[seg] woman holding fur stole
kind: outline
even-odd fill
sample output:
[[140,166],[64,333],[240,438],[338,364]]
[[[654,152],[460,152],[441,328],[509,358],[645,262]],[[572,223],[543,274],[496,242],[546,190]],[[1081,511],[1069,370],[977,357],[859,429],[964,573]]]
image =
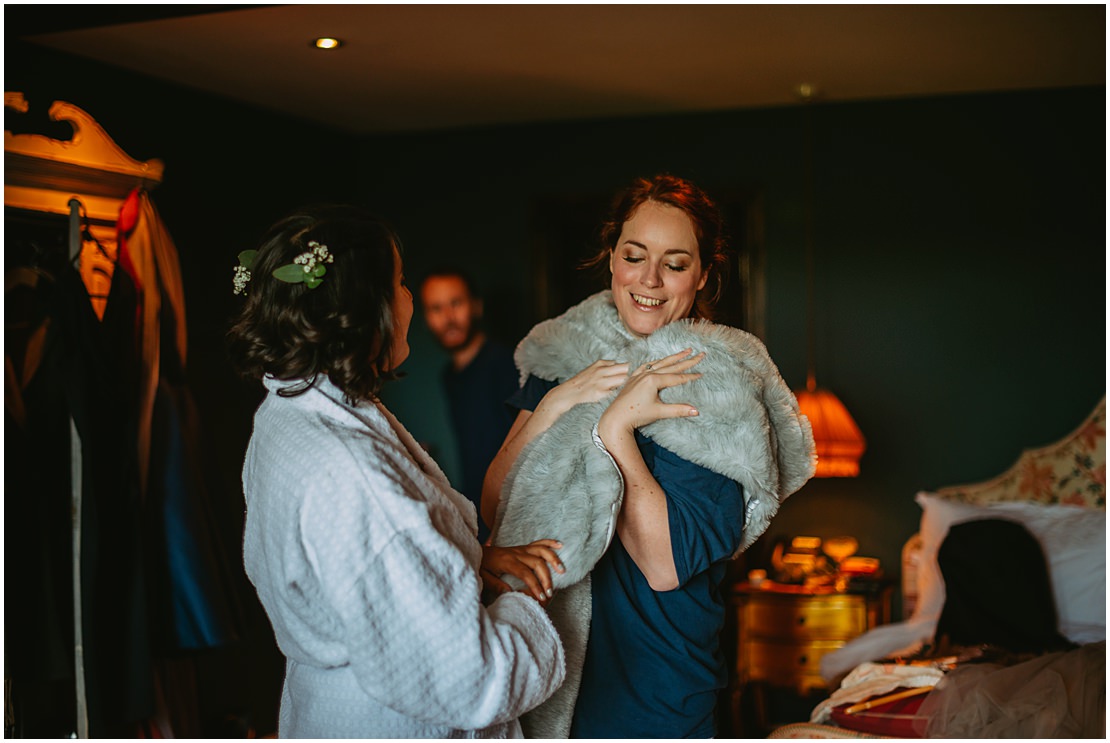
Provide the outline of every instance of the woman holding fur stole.
[[603,248],[593,263],[608,265],[612,284],[560,316],[537,325],[515,350],[523,387],[511,401],[521,411],[486,476],[482,513],[494,527],[493,544],[520,544],[544,537],[558,539],[565,573],[553,575],[557,593],[547,608],[567,648],[567,680],[553,698],[521,720],[531,737],[713,737],[716,699],[728,676],[719,641],[726,609],[719,589],[728,561],[762,534],[781,501],[811,477],[816,460],[810,427],[758,338],[707,319],[719,294],[725,260],[719,211],[700,189],[684,179],[663,175],[639,180],[618,197],[602,232]]
[[[546,600],[550,577],[546,564],[559,565],[550,541],[513,548],[484,548],[479,544],[475,509],[377,397],[409,353],[407,338],[414,300],[404,284],[398,238],[384,224],[351,207],[326,207],[298,211],[274,225],[257,251],[243,251],[234,279],[235,292],[248,295],[228,338],[233,362],[245,376],[261,381],[269,393],[257,411],[243,469],[245,501],[244,564],[287,660],[278,729],[281,737],[333,738],[518,737],[518,716],[547,698],[564,679],[564,657],[559,637],[537,598]],[[506,593],[484,606],[480,570],[515,576],[529,585],[528,593]]]

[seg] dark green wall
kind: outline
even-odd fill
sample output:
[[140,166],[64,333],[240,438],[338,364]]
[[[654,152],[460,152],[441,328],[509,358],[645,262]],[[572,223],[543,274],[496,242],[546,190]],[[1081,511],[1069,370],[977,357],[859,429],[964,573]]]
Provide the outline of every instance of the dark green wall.
[[[918,519],[915,491],[992,476],[1010,464],[1022,448],[1050,442],[1077,424],[1105,391],[1105,89],[1101,88],[832,105],[814,107],[817,377],[847,404],[870,442],[859,479],[814,481],[789,499],[754,554],[779,535],[852,533],[891,569]],[[297,204],[323,199],[361,202],[393,220],[405,241],[409,277],[448,257],[472,267],[484,288],[493,333],[513,343],[537,320],[532,275],[537,205],[608,195],[634,176],[666,170],[692,178],[712,193],[758,194],[766,239],[767,345],[790,385],[803,385],[806,365],[803,224],[804,110],[793,108],[361,138],[354,137],[96,64],[7,42],[4,89],[24,91],[36,108],[64,99],[90,112],[132,157],[165,160],[165,181],[153,195],[181,255],[189,324],[189,374],[217,474],[215,495],[229,546],[237,550],[243,506],[237,480],[258,390],[235,380],[223,356],[222,335],[235,303],[229,288],[234,257],[280,215]],[[271,730],[282,672],[263,618],[256,613],[244,651],[205,677],[205,708],[215,714],[247,705],[260,734]],[[453,469],[436,379],[441,356],[417,317],[407,378],[386,392],[399,417]]]

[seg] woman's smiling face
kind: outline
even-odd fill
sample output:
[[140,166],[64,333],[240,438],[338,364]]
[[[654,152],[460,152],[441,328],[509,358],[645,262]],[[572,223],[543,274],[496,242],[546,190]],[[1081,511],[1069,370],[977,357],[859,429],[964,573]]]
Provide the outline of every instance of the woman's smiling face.
[[698,291],[705,286],[709,274],[702,267],[693,223],[681,209],[654,201],[647,201],[636,209],[624,224],[616,244],[610,254],[611,286],[615,305],[625,326],[635,334],[645,336],[670,323],[690,316]]

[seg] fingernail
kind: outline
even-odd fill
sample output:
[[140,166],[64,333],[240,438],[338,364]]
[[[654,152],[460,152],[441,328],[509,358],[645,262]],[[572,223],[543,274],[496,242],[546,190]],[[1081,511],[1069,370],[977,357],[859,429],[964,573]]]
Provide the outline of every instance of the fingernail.
[[546,590],[546,595],[548,599],[552,598],[553,596],[553,590],[549,588],[549,589]]
[[700,415],[699,411],[696,409],[691,408],[688,414],[691,418],[692,417]]

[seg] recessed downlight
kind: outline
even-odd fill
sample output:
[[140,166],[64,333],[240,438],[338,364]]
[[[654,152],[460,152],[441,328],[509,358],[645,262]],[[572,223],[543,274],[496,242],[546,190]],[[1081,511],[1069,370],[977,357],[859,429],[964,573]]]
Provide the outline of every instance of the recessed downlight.
[[336,49],[342,44],[337,38],[329,37],[319,37],[314,42],[314,47],[321,49]]

